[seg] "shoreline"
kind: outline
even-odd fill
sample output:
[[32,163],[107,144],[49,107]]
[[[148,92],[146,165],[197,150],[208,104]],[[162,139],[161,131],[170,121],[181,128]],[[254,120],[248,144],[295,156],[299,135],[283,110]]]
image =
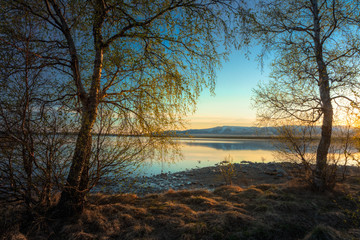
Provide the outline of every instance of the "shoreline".
[[[251,239],[255,240],[272,239],[280,240],[297,239],[301,240],[320,239],[360,239],[360,231],[356,220],[360,218],[358,205],[360,199],[356,200],[360,192],[359,167],[349,167],[347,172],[349,176],[345,182],[340,182],[331,192],[317,193],[311,190],[305,181],[299,181],[301,165],[292,163],[255,163],[244,161],[234,165],[237,174],[234,178],[234,186],[225,185],[217,166],[207,167],[169,174],[160,174],[147,178],[138,178],[138,184],[152,182],[154,186],[142,186],[137,193],[133,191],[129,192],[108,192],[101,191],[89,193],[83,214],[69,219],[49,219],[45,217],[35,221],[30,221],[25,217],[24,210],[8,207],[0,209],[3,217],[0,222],[5,237],[0,239],[51,239],[83,239],[210,239]],[[42,228],[37,227],[41,220]]]
[[[91,193],[103,193],[107,194],[128,193],[133,193],[142,196],[153,193],[161,193],[170,190],[187,190],[202,189],[213,190],[218,187],[226,185],[225,181],[220,171],[220,167],[217,163],[215,166],[204,167],[172,173],[165,173],[149,176],[130,177],[119,182],[110,184],[106,183],[100,184],[93,189]],[[243,188],[247,188],[253,185],[266,184],[280,184],[298,178],[302,171],[302,165],[289,162],[270,162],[266,163],[243,161],[240,163],[233,163],[235,173],[232,179],[233,185],[238,186]],[[355,173],[360,174],[358,166],[347,166],[345,174],[348,176]],[[339,167],[339,171],[343,171],[342,167]]]

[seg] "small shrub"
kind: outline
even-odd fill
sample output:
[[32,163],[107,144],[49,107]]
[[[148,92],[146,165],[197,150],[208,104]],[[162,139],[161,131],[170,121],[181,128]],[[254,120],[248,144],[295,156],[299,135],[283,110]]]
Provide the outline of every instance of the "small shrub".
[[220,168],[220,172],[224,179],[226,185],[232,185],[232,179],[235,175],[235,169],[233,163],[233,159],[231,155],[229,155],[225,157],[224,161],[220,162],[219,167]]

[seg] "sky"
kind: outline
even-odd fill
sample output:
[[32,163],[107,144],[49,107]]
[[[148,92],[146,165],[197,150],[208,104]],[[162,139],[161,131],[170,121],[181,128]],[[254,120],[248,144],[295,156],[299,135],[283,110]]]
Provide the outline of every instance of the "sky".
[[189,129],[198,129],[209,128],[219,126],[254,126],[256,118],[256,111],[251,106],[252,89],[255,89],[260,80],[267,81],[270,70],[266,62],[262,70],[259,64],[255,59],[256,53],[251,54],[250,58],[246,58],[243,51],[236,51],[234,50],[227,61],[222,63],[222,68],[217,71],[217,79],[215,91],[215,96],[211,95],[208,89],[205,89],[198,100],[196,113],[188,117],[189,123],[187,127]]

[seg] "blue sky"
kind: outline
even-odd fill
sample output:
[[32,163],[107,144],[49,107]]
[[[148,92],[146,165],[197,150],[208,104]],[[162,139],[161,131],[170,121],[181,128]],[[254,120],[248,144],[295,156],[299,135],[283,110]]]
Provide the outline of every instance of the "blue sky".
[[[208,90],[203,91],[198,101],[197,109],[196,113],[188,118],[189,120],[188,128],[207,128],[226,125],[237,126],[253,126],[256,119],[256,114],[255,110],[251,108],[251,103],[252,89],[256,87],[260,80],[266,80],[270,72],[268,65],[266,62],[262,71],[258,62],[255,60],[256,52],[254,52],[250,55],[250,59],[247,59],[243,51],[236,51],[234,50],[227,61],[222,63],[222,68],[217,71],[217,81],[215,91],[215,96],[211,96]],[[250,51],[256,51],[256,49]]]

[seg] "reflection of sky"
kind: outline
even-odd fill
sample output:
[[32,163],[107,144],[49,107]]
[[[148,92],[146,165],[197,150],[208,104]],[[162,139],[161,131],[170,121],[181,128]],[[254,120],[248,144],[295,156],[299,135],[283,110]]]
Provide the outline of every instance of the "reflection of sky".
[[237,150],[274,150],[274,147],[270,139],[265,141],[266,140],[251,140],[253,139],[245,140],[207,140],[197,139],[193,141],[189,141],[183,140],[182,143],[189,146],[198,146],[207,147],[219,150],[230,150],[228,151]]
[[166,173],[171,172],[183,171],[189,169],[200,167],[212,166],[224,160],[224,158],[230,154],[233,158],[234,162],[248,161],[257,162],[265,161],[266,162],[274,161],[272,144],[268,141],[260,140],[238,140],[216,139],[193,139],[195,140],[182,139],[180,141],[183,147],[182,146],[183,159],[171,163],[165,162],[159,162],[153,161],[150,165],[150,163],[143,166],[143,171],[145,175],[158,174],[162,172]]
[[[224,160],[226,156],[231,155],[235,163],[240,163],[241,161],[262,162],[270,162],[275,161],[275,148],[271,142],[273,140],[241,139],[213,139],[196,138],[192,139],[181,139],[179,140],[182,146],[183,159],[177,160],[170,162],[150,161],[143,166],[143,175],[160,174],[161,172],[165,173],[183,171],[194,168],[212,166]],[[351,162],[352,165],[357,163]],[[359,154],[356,155],[360,158]]]

